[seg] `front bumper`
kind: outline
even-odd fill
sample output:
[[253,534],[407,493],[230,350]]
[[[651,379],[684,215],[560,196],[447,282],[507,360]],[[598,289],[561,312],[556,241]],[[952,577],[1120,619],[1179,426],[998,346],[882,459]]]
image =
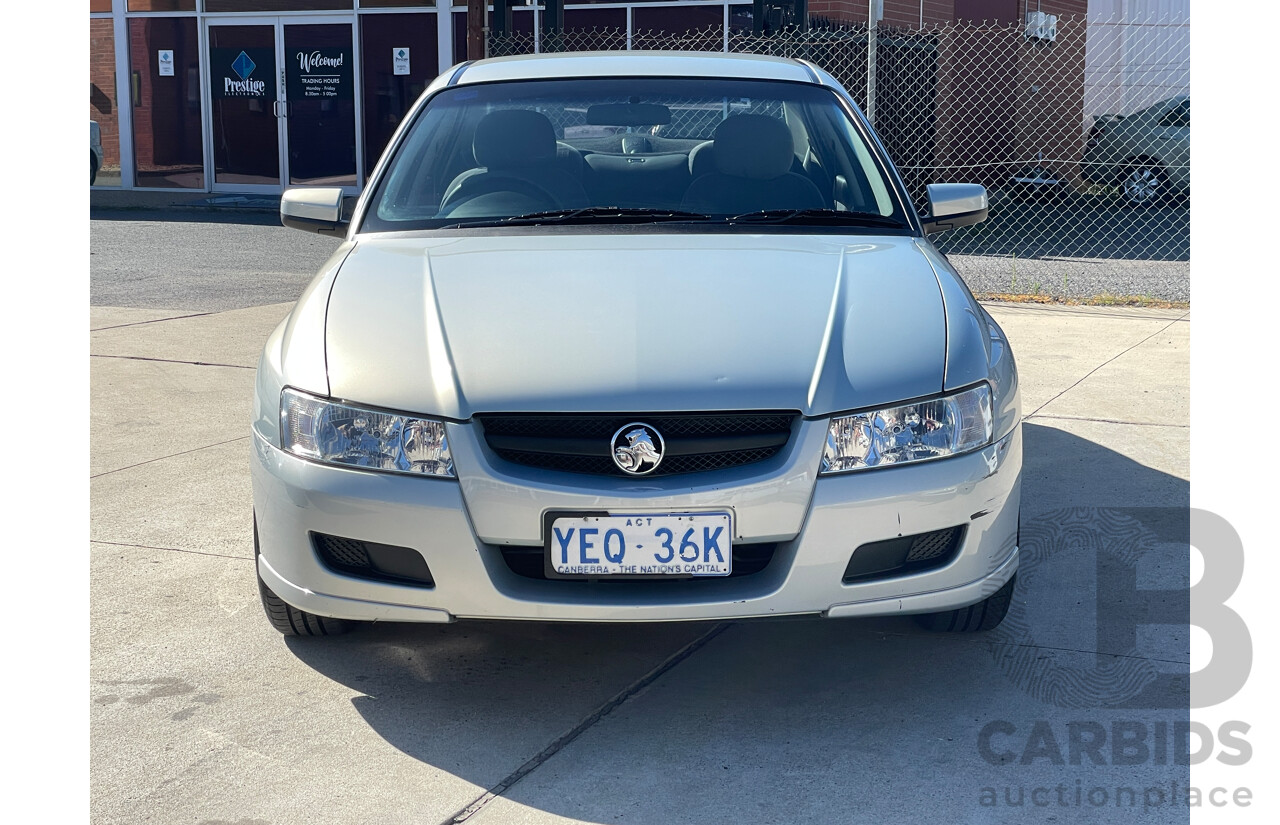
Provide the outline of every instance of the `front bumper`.
[[[936,612],[974,604],[994,592],[1016,573],[1021,464],[1021,432],[1019,427],[995,445],[972,454],[915,465],[822,477],[795,456],[770,468],[768,477],[757,483],[668,487],[646,498],[643,489],[594,497],[597,509],[661,512],[728,508],[734,513],[735,541],[777,541],[769,566],[754,575],[721,579],[597,583],[531,579],[515,574],[503,559],[500,544],[533,544],[546,510],[579,509],[587,490],[529,479],[497,478],[498,470],[478,455],[463,481],[400,476],[324,466],[287,455],[254,432],[252,470],[255,512],[260,540],[259,575],[278,596],[298,608],[321,615],[357,620],[440,622],[460,618],[590,621],[710,620],[805,614],[845,617]],[[956,557],[944,566],[908,575],[843,585],[842,576],[854,550],[865,543],[965,525],[968,530]],[[312,531],[413,549],[423,554],[436,584],[429,589],[344,576],[323,566],[312,547]],[[800,448],[821,442],[826,422],[807,422],[796,437]],[[518,519],[514,495],[524,489],[528,517]],[[470,513],[467,502],[484,502],[486,513]],[[788,502],[802,505],[795,520]]]

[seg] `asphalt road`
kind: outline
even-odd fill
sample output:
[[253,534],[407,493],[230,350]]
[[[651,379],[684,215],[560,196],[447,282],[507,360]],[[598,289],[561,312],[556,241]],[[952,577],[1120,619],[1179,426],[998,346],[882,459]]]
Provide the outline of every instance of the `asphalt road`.
[[[935,239],[976,294],[1041,294],[1079,298],[1101,296],[1140,296],[1182,302],[1190,298],[1189,212],[1177,204],[1147,211],[1076,202],[996,201],[990,221]],[[214,311],[293,300],[339,242],[332,238],[285,229],[271,213],[174,212],[106,211],[91,213],[91,304],[101,306],[177,308],[192,311]]]
[[[261,223],[128,220],[92,221],[90,640],[91,819],[99,823],[568,823],[924,823],[1186,821],[1187,766],[1174,764],[1169,736],[1187,716],[1188,626],[1148,622],[1186,615],[1190,323],[1182,312],[993,305],[1019,359],[1024,410],[1023,554],[1017,594],[1005,625],[988,635],[933,635],[908,619],[760,621],[619,626],[482,622],[432,626],[381,624],[335,639],[283,639],[265,623],[254,582],[248,470],[248,401],[259,348],[334,242]],[[1116,758],[1111,739],[1140,730],[1148,746],[1141,760]]]
[[1187,203],[1170,202],[1151,208],[1133,208],[1108,199],[1077,197],[1053,199],[1027,197],[1016,199],[994,192],[988,221],[934,237],[935,242],[949,257],[975,293],[1047,294],[1060,297],[1139,296],[1172,301],[1190,301],[1190,213]]
[[173,210],[164,212],[104,211],[91,213],[90,243],[91,265],[90,300],[93,306],[179,309],[194,312],[216,312],[235,308],[293,301],[340,242],[329,237],[284,228],[275,214],[184,211]]

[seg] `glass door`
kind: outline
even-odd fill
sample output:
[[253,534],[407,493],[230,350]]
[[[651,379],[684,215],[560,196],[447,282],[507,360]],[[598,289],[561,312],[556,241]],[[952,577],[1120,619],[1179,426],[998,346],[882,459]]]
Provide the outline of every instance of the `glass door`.
[[361,149],[357,123],[356,62],[353,19],[314,18],[256,18],[208,20],[208,35],[212,187],[213,191],[276,192],[287,186],[339,186],[351,193],[359,191],[358,160]]
[[335,23],[285,22],[283,26],[284,67],[286,102],[287,185],[340,186],[354,191],[357,186],[358,140],[356,122],[355,56],[353,50],[353,26],[351,22]]
[[275,22],[236,23],[210,20],[208,29],[210,120],[213,173],[212,187],[215,191],[278,192],[282,182],[282,106],[278,67],[277,26]]

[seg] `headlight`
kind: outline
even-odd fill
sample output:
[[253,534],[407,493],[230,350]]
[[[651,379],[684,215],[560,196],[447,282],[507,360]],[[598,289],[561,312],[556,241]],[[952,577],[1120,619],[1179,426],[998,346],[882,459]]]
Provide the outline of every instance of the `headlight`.
[[453,466],[443,422],[351,406],[285,389],[282,394],[280,416],[283,449],[303,458],[345,466],[431,476],[454,477]]
[[953,395],[831,419],[821,471],[825,473],[834,473],[934,459],[972,451],[990,443],[993,433],[993,423],[990,387],[985,383]]

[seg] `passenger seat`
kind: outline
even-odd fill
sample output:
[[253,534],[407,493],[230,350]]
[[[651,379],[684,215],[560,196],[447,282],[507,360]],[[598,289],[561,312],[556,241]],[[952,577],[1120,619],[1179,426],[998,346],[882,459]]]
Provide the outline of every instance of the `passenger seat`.
[[[702,144],[691,151],[689,163],[696,175],[682,202],[681,209],[709,214],[736,214],[772,209],[828,208],[830,204],[810,179],[792,170],[796,161],[792,136],[786,124],[777,118],[761,115],[736,115],[723,120],[716,129],[710,145]],[[710,171],[698,175],[707,168],[705,157],[708,153],[711,157]]]

